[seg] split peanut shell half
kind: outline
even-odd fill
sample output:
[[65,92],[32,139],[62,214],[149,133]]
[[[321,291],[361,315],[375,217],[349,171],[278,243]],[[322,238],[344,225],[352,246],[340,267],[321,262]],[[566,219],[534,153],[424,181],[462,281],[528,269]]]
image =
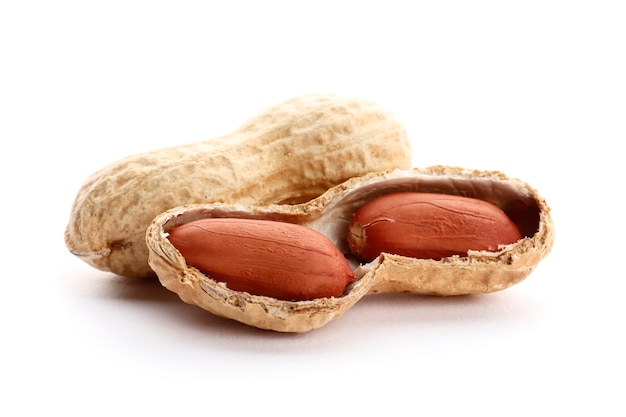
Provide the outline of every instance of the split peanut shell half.
[[[396,292],[442,296],[480,294],[503,290],[523,280],[551,250],[554,240],[554,228],[548,205],[531,186],[517,179],[509,178],[500,172],[471,170],[462,168],[435,166],[427,168],[371,174],[349,180],[329,190],[319,197],[306,203],[295,205],[247,206],[223,204],[204,204],[183,206],[171,209],[156,217],[146,233],[150,265],[166,288],[178,294],[182,300],[218,315],[260,328],[283,332],[304,332],[318,328],[343,314],[366,294]],[[287,301],[230,290],[224,283],[218,283],[189,265],[167,238],[168,232],[178,226],[195,220],[212,217],[227,217],[271,220],[298,224],[317,230],[329,238],[346,257],[357,277],[356,281],[349,285],[342,296],[316,299],[308,301]],[[515,243],[503,246],[497,251],[468,251],[467,256],[454,256],[437,260],[412,258],[384,253],[369,263],[361,264],[350,253],[347,242],[348,228],[353,213],[367,202],[381,195],[405,191],[443,193],[482,199],[500,207],[516,224],[523,237]]]

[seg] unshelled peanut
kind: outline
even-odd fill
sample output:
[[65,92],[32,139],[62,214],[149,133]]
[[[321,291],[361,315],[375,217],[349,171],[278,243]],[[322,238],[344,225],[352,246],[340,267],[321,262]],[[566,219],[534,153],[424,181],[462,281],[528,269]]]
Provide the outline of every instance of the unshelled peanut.
[[388,253],[422,259],[439,259],[455,255],[465,256],[469,250],[497,251],[500,246],[510,244],[519,240],[522,236],[516,225],[512,221],[499,207],[482,200],[459,196],[434,193],[403,192],[387,194],[374,199],[355,212],[349,227],[350,232],[348,238],[349,246],[353,254],[362,260],[371,261],[383,253]]
[[93,173],[80,188],[73,204],[65,234],[65,243],[70,252],[96,268],[129,277],[143,277],[155,275],[148,263],[148,249],[145,243],[145,232],[155,216],[173,207],[202,203],[227,203],[253,205],[306,202],[349,178],[377,171],[410,168],[411,150],[404,128],[390,113],[372,102],[329,95],[308,95],[291,99],[267,109],[230,134],[200,142],[160,149],[124,158]]
[[174,228],[167,237],[185,259],[188,265],[194,267],[215,281],[222,282],[230,289],[285,300],[297,301],[328,297],[340,297],[346,288],[356,277],[346,260],[329,239],[320,233],[304,226],[273,221],[230,218],[213,218],[194,221]]

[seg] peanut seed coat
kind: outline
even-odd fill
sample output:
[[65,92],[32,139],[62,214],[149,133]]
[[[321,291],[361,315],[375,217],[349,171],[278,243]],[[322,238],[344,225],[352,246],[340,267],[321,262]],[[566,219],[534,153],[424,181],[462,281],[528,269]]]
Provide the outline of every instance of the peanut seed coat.
[[383,252],[423,259],[439,259],[455,255],[465,256],[469,250],[496,251],[499,246],[514,243],[522,237],[517,227],[501,209],[486,201],[466,197],[434,193],[405,192],[388,194],[378,197],[361,207],[354,215],[350,225],[349,244],[351,250],[358,258],[370,262]]
[[194,221],[174,228],[168,238],[174,247],[178,249],[189,265],[195,267],[215,281],[224,282],[229,289],[286,300],[298,301],[341,296],[347,285],[356,279],[346,260],[329,239],[320,233],[300,225],[271,221],[229,218],[213,218]]

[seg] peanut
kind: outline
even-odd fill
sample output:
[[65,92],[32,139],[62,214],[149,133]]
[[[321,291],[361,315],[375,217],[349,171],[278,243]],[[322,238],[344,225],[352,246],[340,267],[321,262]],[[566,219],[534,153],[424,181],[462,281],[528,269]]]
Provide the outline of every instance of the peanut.
[[[163,285],[175,293],[185,302],[202,308],[214,314],[260,328],[284,332],[306,332],[320,327],[341,316],[367,294],[391,292],[444,296],[480,294],[503,290],[524,280],[551,250],[554,242],[554,229],[549,207],[543,198],[528,184],[495,171],[481,171],[452,167],[435,166],[404,171],[380,172],[350,179],[311,201],[295,205],[251,205],[212,203],[176,207],[158,215],[146,230],[146,240],[149,250],[149,262]],[[346,258],[357,278],[337,297],[323,297],[310,300],[296,301],[256,296],[246,292],[232,290],[222,283],[217,282],[197,269],[188,265],[188,261],[174,246],[167,235],[180,226],[198,220],[211,218],[228,218],[266,220],[300,225],[321,232]],[[453,196],[465,196],[489,202],[500,208],[518,228],[522,238],[495,251],[469,250],[465,256],[453,256],[435,260],[385,253],[366,263],[356,262],[349,249],[348,238],[350,220],[358,210],[379,196],[406,192],[444,193]],[[498,238],[496,244],[507,243]],[[308,271],[312,262],[303,268]]]
[[338,297],[342,295],[347,285],[355,280],[355,276],[344,257],[327,237],[318,232],[300,225],[271,221],[228,218],[214,218],[194,221],[174,228],[168,238],[174,247],[182,254],[188,265],[193,266],[212,279],[226,284],[229,289],[278,299],[299,301],[327,297]]
[[404,129],[391,114],[375,104],[366,101],[322,95],[311,95],[291,99],[270,108],[249,121],[231,134],[198,143],[162,149],[127,157],[95,172],[83,184],[74,200],[65,234],[65,242],[69,251],[95,268],[130,277],[143,277],[155,275],[148,264],[148,250],[144,241],[146,229],[157,215],[173,207],[190,204],[219,202],[252,205],[265,205],[275,203],[299,203],[308,201],[347,179],[374,171],[383,171],[411,167],[411,150]]
[[369,262],[384,252],[421,259],[439,259],[456,255],[465,256],[469,250],[497,251],[500,246],[510,244],[519,240],[522,236],[517,227],[504,212],[493,204],[477,199],[459,196],[435,193],[403,192],[383,195],[367,203],[355,212],[349,227],[348,243],[352,253],[360,259]]

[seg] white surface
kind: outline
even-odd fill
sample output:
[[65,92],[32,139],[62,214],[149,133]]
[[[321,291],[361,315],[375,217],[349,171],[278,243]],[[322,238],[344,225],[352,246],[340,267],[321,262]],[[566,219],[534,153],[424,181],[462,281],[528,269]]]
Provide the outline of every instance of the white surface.
[[[625,14],[620,1],[547,1],[519,2],[480,1],[396,2],[316,2],[306,6],[292,2],[176,2],[3,2],[0,8],[0,135],[2,139],[3,299],[0,304],[3,336],[0,370],[2,415],[37,415],[61,412],[65,415],[196,415],[253,413],[257,415],[478,415],[624,415],[624,309],[623,222],[624,153],[617,145],[626,138]],[[221,319],[182,302],[155,282],[134,282],[92,269],[66,251],[62,236],[76,190],[91,172],[124,156],[164,146],[196,141],[224,134],[264,108],[298,94],[327,92],[373,100],[391,110],[405,125],[414,145],[414,166],[440,164],[499,170],[533,184],[552,207],[557,230],[555,250],[525,282],[502,292],[484,296],[443,299],[397,295],[372,296],[362,300],[343,317],[312,333],[287,335],[261,331]]]

